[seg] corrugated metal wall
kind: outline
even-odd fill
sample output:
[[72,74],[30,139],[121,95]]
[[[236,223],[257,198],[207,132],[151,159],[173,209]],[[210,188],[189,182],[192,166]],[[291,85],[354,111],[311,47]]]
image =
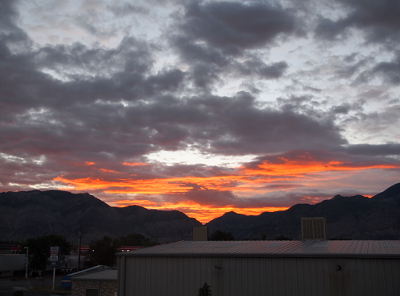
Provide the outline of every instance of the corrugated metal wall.
[[213,296],[254,296],[279,295],[286,296],[290,295],[307,296],[353,296],[357,295],[368,296],[383,296],[400,295],[400,259],[300,258],[194,258],[188,257],[176,258],[144,257],[120,257],[119,296],[197,296],[198,290],[206,282],[210,285]]

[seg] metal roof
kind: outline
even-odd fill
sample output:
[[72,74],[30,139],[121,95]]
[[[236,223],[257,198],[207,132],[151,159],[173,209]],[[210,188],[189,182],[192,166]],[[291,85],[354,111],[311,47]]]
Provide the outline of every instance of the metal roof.
[[396,240],[386,241],[363,241],[359,240],[329,241],[324,241],[187,241],[168,244],[145,248],[125,253],[119,253],[118,256],[131,257],[339,257],[362,258],[400,258],[400,241]]
[[109,270],[105,270],[82,275],[76,275],[70,278],[74,281],[116,281],[117,279],[118,270],[115,270],[111,269]]

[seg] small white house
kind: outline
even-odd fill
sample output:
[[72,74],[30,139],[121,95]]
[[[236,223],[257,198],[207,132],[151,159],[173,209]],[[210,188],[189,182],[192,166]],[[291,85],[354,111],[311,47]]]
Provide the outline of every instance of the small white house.
[[72,274],[70,277],[72,283],[71,296],[117,296],[117,279],[118,271],[104,266],[97,266],[97,267]]
[[297,295],[310,296],[314,295],[323,296],[375,296],[380,295],[385,296],[400,295],[400,241],[189,241],[157,246],[126,253],[118,253],[118,296],[197,296],[199,289],[206,283],[211,287],[211,296],[261,296],[272,295],[293,296]]

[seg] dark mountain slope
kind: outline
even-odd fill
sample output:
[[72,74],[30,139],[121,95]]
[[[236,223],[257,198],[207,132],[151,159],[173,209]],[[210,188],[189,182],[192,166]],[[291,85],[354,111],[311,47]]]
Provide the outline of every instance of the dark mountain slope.
[[392,186],[383,192],[371,198],[369,198],[359,195],[348,197],[337,195],[331,199],[314,205],[304,204],[297,204],[285,211],[270,213],[264,213],[258,216],[251,216],[239,215],[232,213],[227,214],[208,223],[211,232],[218,230],[231,232],[237,239],[273,239],[278,236],[283,235],[292,239],[301,239],[301,217],[325,217],[327,222],[327,234],[329,239],[400,239],[400,183]]
[[[78,232],[81,225],[83,230],[83,242],[87,243],[91,240],[107,235],[118,237],[134,232],[139,233],[160,242],[184,240],[192,240],[192,227],[201,225],[198,221],[178,211],[164,211],[150,210],[137,206],[122,208],[111,207],[88,193],[74,194],[63,191],[35,191],[0,193],[0,236],[3,241],[15,241],[50,234],[58,234],[62,235],[72,242],[78,242]],[[218,230],[230,232],[238,239],[274,239],[278,236],[283,235],[292,239],[301,239],[301,217],[325,217],[327,222],[327,234],[329,239],[400,239],[400,182],[371,198],[359,195],[348,197],[337,195],[331,199],[313,205],[305,204],[297,204],[285,211],[271,213],[267,212],[257,216],[248,216],[229,212],[207,224],[210,233]]]
[[88,193],[74,194],[69,192],[53,190],[49,191],[35,191],[0,193],[0,236],[2,240],[13,241],[23,240],[30,237],[35,237],[50,234],[60,234],[72,242],[78,242],[78,230],[82,226],[83,242],[87,243],[94,239],[100,238],[105,235],[119,237],[133,232],[140,233],[148,237],[162,242],[179,240],[191,238],[192,227],[202,225],[197,220],[190,218],[178,211],[164,211],[148,210],[138,206],[123,208],[111,207]]

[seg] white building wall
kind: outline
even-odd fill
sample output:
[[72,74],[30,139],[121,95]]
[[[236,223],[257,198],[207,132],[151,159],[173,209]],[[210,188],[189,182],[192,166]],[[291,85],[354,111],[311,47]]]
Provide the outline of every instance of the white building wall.
[[[213,296],[264,296],[268,295],[279,296],[297,295],[302,296],[354,296],[358,295],[367,296],[383,296],[400,295],[400,259],[308,258],[240,258],[206,257],[201,258],[181,257],[164,258],[160,257],[125,257],[120,257],[119,296],[197,296],[198,290],[206,282],[210,285]],[[339,265],[341,269],[337,270]]]

